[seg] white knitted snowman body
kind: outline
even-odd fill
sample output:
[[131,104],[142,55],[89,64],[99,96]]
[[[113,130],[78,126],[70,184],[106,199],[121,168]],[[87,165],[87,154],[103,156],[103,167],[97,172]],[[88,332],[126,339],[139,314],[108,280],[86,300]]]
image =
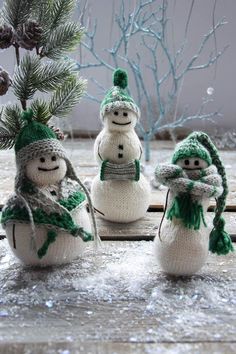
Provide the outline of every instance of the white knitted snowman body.
[[[144,216],[148,208],[150,201],[150,185],[141,172],[140,177],[138,181],[128,180],[112,180],[100,181],[100,175],[97,175],[93,181],[91,191],[93,204],[101,217],[111,221],[125,223],[134,221]],[[101,132],[95,141],[94,152],[96,160],[100,163],[105,160],[120,165],[136,160],[140,160],[142,153],[142,149],[141,144],[137,135],[132,127],[126,131],[112,131],[106,128],[105,127]],[[132,112],[127,112],[130,119],[137,120]]]
[[[176,197],[183,198],[183,193],[188,193],[191,197],[192,202],[196,202],[201,210],[199,217],[199,225],[190,227],[184,223],[184,221],[176,217],[169,219],[165,218],[160,230],[155,238],[154,245],[155,254],[163,271],[170,275],[179,276],[191,275],[199,271],[205,263],[208,255],[209,245],[209,237],[212,226],[210,228],[205,217],[211,196],[218,197],[223,192],[221,177],[218,175],[216,167],[212,165],[208,167],[206,162],[197,157],[195,158],[182,159],[177,162],[178,165],[162,165],[157,170],[157,179],[162,183],[168,186],[170,189],[168,200],[167,210],[169,210],[173,204]],[[187,204],[185,207],[190,209],[191,206]]]
[[39,123],[29,123],[29,131],[32,124],[32,129],[51,135],[50,139],[36,141],[23,147],[16,155],[17,169],[17,174],[15,186],[15,194],[9,199],[4,207],[2,215],[2,224],[6,231],[7,238],[12,251],[21,262],[26,265],[38,265],[42,266],[63,264],[70,262],[82,254],[85,249],[87,240],[92,240],[90,215],[87,210],[88,195],[81,190],[81,184],[60,142],[54,138],[48,127],[44,128]]
[[[115,222],[128,223],[139,219],[144,216],[149,205],[150,201],[150,187],[148,182],[141,172],[139,165],[142,153],[142,149],[140,141],[134,129],[140,114],[139,109],[133,100],[126,91],[127,83],[127,73],[121,69],[117,69],[114,73],[113,80],[114,85],[108,92],[101,105],[101,117],[104,125],[103,129],[98,136],[95,142],[94,149],[95,158],[100,166],[100,173],[94,179],[92,183],[91,193],[93,204],[99,216],[107,220]],[[105,177],[102,175],[105,170]]]
[[[158,234],[155,238],[154,243],[155,254],[162,269],[167,273],[171,275],[191,275],[197,272],[202,268],[206,261],[208,256],[210,228],[202,224],[199,230],[190,229],[186,228],[180,220],[176,219],[171,221],[165,219],[162,225],[160,239]],[[210,201],[207,199],[202,201],[203,211],[206,212]],[[169,208],[173,200],[173,195],[170,194],[168,206]]]
[[[41,260],[35,251],[32,247],[32,228],[28,223],[18,222],[14,222],[12,223],[8,223],[5,229],[8,242],[14,255],[25,265],[37,265],[43,266],[56,265],[68,263],[76,259],[83,253],[86,247],[86,243],[79,237],[73,237],[67,232],[59,231],[56,240],[50,245],[46,255]],[[72,217],[75,222],[89,232],[91,232],[91,225],[89,216],[86,209],[85,203],[84,203],[71,212]],[[35,226],[35,231],[36,249],[40,249],[47,238],[48,229],[43,226]]]
[[[75,259],[82,254],[86,246],[85,242],[79,237],[74,237],[65,231],[58,231],[56,239],[49,247],[45,257],[39,258],[35,250],[39,250],[47,239],[48,225],[40,225],[36,223],[35,228],[35,244],[33,249],[32,244],[32,226],[27,222],[14,220],[6,223],[6,233],[9,244],[14,254],[26,265],[50,265],[67,263]],[[26,166],[26,175],[39,189],[43,196],[45,196],[45,201],[59,201],[59,190],[63,180],[64,180],[64,190],[66,189],[65,199],[70,197],[70,192],[78,190],[75,183],[71,181],[65,181],[65,177],[67,170],[66,163],[64,159],[56,157],[53,153],[49,155],[43,155],[39,158],[31,160]],[[84,228],[87,232],[91,232],[91,225],[89,216],[86,207],[87,202],[84,200],[76,207],[70,211],[71,216],[75,224],[79,225]],[[8,208],[17,208],[14,203],[9,202]]]

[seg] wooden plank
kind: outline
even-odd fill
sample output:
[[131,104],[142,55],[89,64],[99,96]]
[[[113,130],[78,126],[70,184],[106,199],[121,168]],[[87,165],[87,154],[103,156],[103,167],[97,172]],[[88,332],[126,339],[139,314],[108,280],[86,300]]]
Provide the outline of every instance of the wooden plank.
[[206,343],[134,343],[100,342],[96,341],[92,342],[84,341],[82,342],[76,341],[72,343],[68,342],[50,343],[32,343],[0,344],[0,353],[5,354],[15,354],[26,353],[43,354],[47,353],[54,354],[86,354],[90,353],[103,354],[109,354],[113,353],[118,354],[127,354],[160,353],[164,354],[173,353],[189,354],[190,353],[213,354],[220,353],[235,354],[235,343],[221,343],[223,342],[213,343],[210,342]]
[[[153,240],[157,232],[163,213],[161,212],[147,212],[144,218],[135,222],[126,224],[116,223],[112,223],[103,219],[99,217],[97,218],[100,236],[104,240]],[[225,212],[224,217],[226,221],[226,230],[232,237],[236,242],[236,213],[230,212]],[[207,213],[207,217],[209,226],[214,216],[214,213],[210,212]]]
[[[53,348],[81,352],[84,344],[85,352],[112,353],[146,352],[152,348],[154,353],[159,348],[166,350],[179,348],[180,352],[198,352],[217,353],[222,352],[231,353],[235,349],[236,313],[235,293],[236,289],[236,254],[231,254],[226,257],[209,256],[208,261],[200,273],[190,278],[168,278],[160,271],[153,254],[153,243],[144,242],[107,242],[99,254],[94,255],[94,249],[89,246],[83,257],[68,266],[40,269],[24,268],[8,255],[0,242],[0,294],[1,302],[0,317],[0,353],[23,353],[27,347],[31,353],[42,353],[48,343]],[[99,352],[94,348],[98,344]]]

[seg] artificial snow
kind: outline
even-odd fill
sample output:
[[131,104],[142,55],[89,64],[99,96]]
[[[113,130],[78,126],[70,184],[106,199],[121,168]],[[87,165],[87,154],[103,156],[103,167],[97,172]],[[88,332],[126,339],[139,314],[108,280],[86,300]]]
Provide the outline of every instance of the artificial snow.
[[0,340],[11,341],[32,340],[65,340],[69,337],[71,342],[81,338],[89,340],[117,340],[121,337],[125,340],[132,342],[154,341],[174,341],[181,340],[185,341],[204,340],[234,340],[236,325],[235,313],[236,309],[236,275],[230,271],[232,265],[233,270],[233,259],[228,260],[226,271],[226,257],[210,256],[210,264],[205,266],[201,273],[189,278],[169,278],[160,271],[153,254],[153,242],[104,242],[101,250],[96,254],[93,247],[89,246],[83,256],[72,264],[53,268],[28,268],[21,265],[10,253],[6,241],[0,241],[0,315],[1,319],[0,330]]

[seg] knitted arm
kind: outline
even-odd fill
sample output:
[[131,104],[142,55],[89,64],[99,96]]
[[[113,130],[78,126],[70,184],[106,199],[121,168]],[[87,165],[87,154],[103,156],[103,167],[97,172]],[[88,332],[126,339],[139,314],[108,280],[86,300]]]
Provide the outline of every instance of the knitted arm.
[[214,175],[210,175],[202,178],[201,181],[202,182],[206,184],[211,185],[217,187],[223,186],[222,185],[222,178],[217,174],[212,174]]
[[178,193],[188,193],[195,196],[200,197],[206,197],[208,198],[213,197],[217,197],[222,194],[223,190],[222,186],[217,187],[217,186],[205,184],[206,183],[191,180],[187,178],[180,177],[173,180],[169,180],[167,185],[170,189],[171,190]]
[[169,185],[169,180],[183,175],[183,171],[181,167],[173,164],[161,164],[157,166],[155,172],[155,177],[158,182],[164,185],[170,186]]

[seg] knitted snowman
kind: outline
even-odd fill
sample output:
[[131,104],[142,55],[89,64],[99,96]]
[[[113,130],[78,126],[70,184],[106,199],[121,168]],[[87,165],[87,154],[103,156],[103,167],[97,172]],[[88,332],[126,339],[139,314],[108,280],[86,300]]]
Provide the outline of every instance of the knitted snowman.
[[14,254],[26,265],[49,265],[67,263],[78,257],[85,250],[85,242],[92,240],[90,219],[86,207],[88,201],[93,219],[94,236],[97,237],[96,226],[89,196],[87,191],[77,176],[65,151],[54,131],[47,126],[33,119],[33,111],[25,111],[22,116],[24,123],[16,139],[15,146],[17,173],[15,180],[15,193],[9,199],[4,207],[1,221],[6,233],[9,244]]
[[[229,236],[224,229],[225,222],[222,216],[228,191],[226,176],[224,167],[220,159],[216,148],[208,136],[204,133],[199,132],[195,132],[191,134],[177,146],[172,159],[172,164],[165,164],[157,166],[156,171],[156,177],[159,182],[165,185],[169,188],[168,194],[167,213],[162,225],[160,225],[159,232],[155,239],[155,252],[160,265],[163,271],[171,275],[190,275],[200,270],[206,261],[208,254],[208,248],[212,252],[221,255],[234,250]],[[216,199],[216,206],[212,232],[209,228],[205,217],[211,196]]]
[[104,127],[96,139],[94,149],[95,157],[100,166],[100,174],[96,176],[92,183],[91,193],[93,204],[99,215],[105,219],[115,222],[128,223],[136,220],[144,216],[150,202],[150,187],[148,182],[140,171],[140,161],[142,153],[142,149],[140,141],[134,129],[140,115],[139,109],[126,90],[128,83],[127,73],[124,70],[118,69],[113,73],[113,82],[114,86],[109,90],[101,104],[100,114]]

